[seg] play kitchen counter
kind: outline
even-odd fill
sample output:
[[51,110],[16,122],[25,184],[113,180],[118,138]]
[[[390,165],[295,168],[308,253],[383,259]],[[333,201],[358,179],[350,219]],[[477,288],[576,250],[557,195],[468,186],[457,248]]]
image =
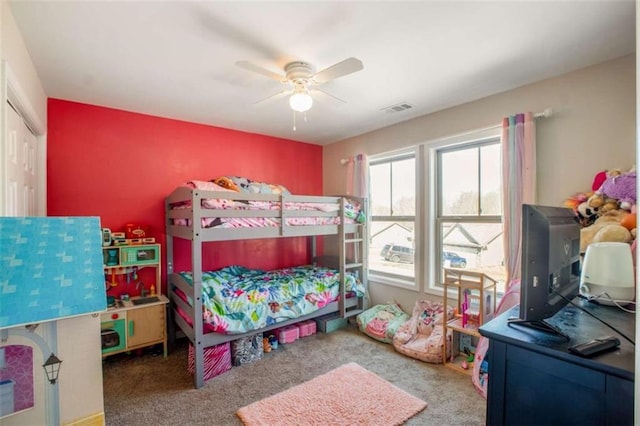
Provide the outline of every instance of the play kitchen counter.
[[142,348],[162,343],[164,356],[167,357],[166,309],[168,300],[164,294],[144,297],[133,297],[128,300],[118,300],[116,306],[108,309],[106,313],[101,314],[101,330],[102,352],[103,357]]

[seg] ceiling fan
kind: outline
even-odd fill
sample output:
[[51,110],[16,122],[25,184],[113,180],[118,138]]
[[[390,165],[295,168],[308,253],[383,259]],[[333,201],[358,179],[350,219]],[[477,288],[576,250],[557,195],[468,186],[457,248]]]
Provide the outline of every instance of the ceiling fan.
[[327,82],[364,69],[361,61],[355,58],[351,57],[315,73],[313,67],[309,63],[301,61],[296,61],[286,64],[284,68],[284,74],[277,73],[247,61],[238,61],[236,65],[247,70],[254,72],[288,85],[287,89],[270,96],[258,102],[277,96],[290,94],[289,101],[290,106],[294,111],[301,112],[306,112],[312,107],[313,103],[312,94],[317,95],[327,95],[337,101],[344,102],[344,101],[318,88],[317,86]]

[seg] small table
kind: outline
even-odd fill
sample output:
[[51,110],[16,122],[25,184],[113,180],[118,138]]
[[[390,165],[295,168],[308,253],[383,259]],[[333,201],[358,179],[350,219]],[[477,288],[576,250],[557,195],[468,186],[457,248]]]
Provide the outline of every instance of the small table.
[[[518,325],[508,325],[507,320],[511,317],[519,317],[519,306],[515,307],[483,325],[479,329],[480,334],[490,339],[486,359],[489,365],[486,425],[599,425],[632,425],[634,410],[634,375],[635,349],[632,344],[605,325],[574,306],[568,305],[547,321],[558,327],[570,337],[569,343],[561,337]],[[616,307],[596,305],[577,298],[574,302],[619,330],[631,339],[635,337],[635,315],[623,311]],[[607,335],[617,336],[621,342],[619,349],[590,358],[582,358],[568,352],[568,347]]]

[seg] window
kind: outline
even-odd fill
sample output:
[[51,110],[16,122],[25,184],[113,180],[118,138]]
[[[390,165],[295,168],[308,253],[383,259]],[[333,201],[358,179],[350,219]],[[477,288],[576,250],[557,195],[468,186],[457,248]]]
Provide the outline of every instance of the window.
[[[463,145],[444,147],[436,150],[437,171],[436,194],[437,211],[436,224],[436,250],[442,259],[443,266],[471,269],[487,273],[504,285],[505,276],[504,263],[501,191],[501,159],[500,144],[498,138]],[[440,270],[437,282],[442,282],[442,270]]]
[[372,272],[388,277],[397,278],[410,285],[414,285],[415,269],[415,249],[416,237],[415,232],[416,210],[416,154],[412,151],[394,156],[370,161],[369,169],[370,181],[370,195],[371,217],[369,253],[369,267]]
[[415,290],[442,294],[443,266],[486,272],[504,286],[502,207],[501,194],[501,152],[498,127],[479,131],[427,142],[402,152],[371,157],[369,163],[371,221],[369,231],[369,277],[376,282]]

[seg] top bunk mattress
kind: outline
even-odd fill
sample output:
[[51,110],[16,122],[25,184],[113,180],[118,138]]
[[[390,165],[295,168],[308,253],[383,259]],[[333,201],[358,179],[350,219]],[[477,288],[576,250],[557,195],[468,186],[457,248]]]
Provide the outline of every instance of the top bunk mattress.
[[[341,223],[341,197],[303,196],[292,196],[284,186],[253,181],[240,177],[225,177],[207,181],[191,180],[174,191],[167,199],[167,209],[171,225],[186,226],[193,226],[193,220],[199,217],[203,228],[249,228],[293,226],[336,225]],[[344,217],[347,224],[363,223],[365,217],[361,202],[356,199],[344,198]],[[199,207],[194,208],[192,190],[200,190]],[[176,211],[184,211],[183,217],[176,217]]]

